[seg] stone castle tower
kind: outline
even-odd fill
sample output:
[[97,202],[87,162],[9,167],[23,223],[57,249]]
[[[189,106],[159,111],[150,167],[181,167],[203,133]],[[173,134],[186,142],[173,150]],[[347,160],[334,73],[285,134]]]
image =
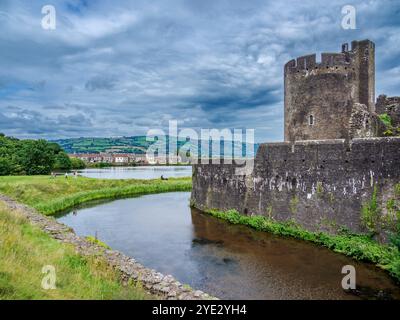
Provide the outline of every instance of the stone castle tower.
[[347,43],[342,45],[342,53],[322,53],[321,62],[317,62],[315,54],[300,57],[287,63],[284,68],[285,107],[284,114],[284,133],[285,141],[335,139],[348,139],[352,137],[352,128],[356,126],[368,133],[370,114],[375,113],[375,44],[369,40],[362,41],[352,41],[350,51]]
[[[351,51],[345,43],[341,53],[323,53],[321,62],[317,63],[315,54],[288,61],[284,69],[285,91],[285,142],[264,143],[260,144],[249,172],[243,176],[238,174],[237,168],[243,168],[242,164],[214,163],[194,164],[191,204],[205,212],[211,209],[225,212],[232,209],[246,215],[261,215],[280,222],[293,221],[309,231],[337,234],[343,227],[355,233],[371,233],[370,226],[366,225],[363,216],[365,205],[369,205],[372,199],[376,198],[378,219],[374,231],[379,241],[386,242],[397,226],[398,217],[394,216],[393,199],[400,203],[400,196],[397,191],[400,178],[400,97],[379,96],[375,105],[374,91],[375,79],[374,43],[368,40],[351,42]],[[395,224],[388,224],[389,219],[397,219]]]

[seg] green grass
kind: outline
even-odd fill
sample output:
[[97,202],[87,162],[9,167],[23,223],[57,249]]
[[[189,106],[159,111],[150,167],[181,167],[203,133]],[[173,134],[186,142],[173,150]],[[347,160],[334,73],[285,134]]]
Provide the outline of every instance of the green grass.
[[400,254],[399,249],[394,246],[384,245],[378,243],[365,235],[357,235],[346,232],[336,235],[331,235],[320,232],[312,232],[305,230],[291,221],[284,223],[275,221],[262,216],[247,216],[239,214],[236,210],[231,210],[224,212],[211,209],[204,211],[213,216],[227,221],[233,224],[238,224],[245,225],[257,230],[271,233],[276,235],[292,237],[312,242],[330,249],[334,251],[354,258],[361,261],[371,262],[385,270],[398,281],[400,281]]
[[[118,274],[99,257],[83,257],[75,253],[72,247],[58,242],[20,217],[17,212],[8,210],[0,202],[0,299],[143,299],[149,297],[139,285],[122,286],[118,281]],[[48,176],[7,176],[0,178],[0,192],[20,202],[35,208],[43,214],[53,214],[57,212],[91,200],[119,198],[143,194],[173,191],[187,191],[191,189],[191,178],[170,179],[165,181],[157,180],[105,180],[80,177],[75,179],[60,177],[53,179]],[[45,290],[41,288],[41,281],[44,276],[41,272],[43,265],[52,265],[56,267],[57,283],[57,290]],[[109,247],[93,237],[87,237],[88,241],[107,247]]]
[[[6,223],[0,226],[0,240],[6,239],[10,228],[12,235],[5,247],[10,252],[0,251],[0,296],[11,298],[15,297],[34,298],[70,298],[109,299],[120,295],[130,298],[129,294],[117,282],[112,272],[95,257],[89,258],[81,262],[83,258],[75,255],[71,249],[57,242],[25,222],[13,222],[9,214],[2,209],[1,213]],[[52,214],[91,200],[119,198],[151,193],[191,190],[191,178],[170,179],[165,181],[158,180],[106,180],[85,178],[69,179],[60,178],[52,179],[47,176],[31,176],[27,177],[0,177],[0,193],[5,194],[18,201],[35,208],[43,214]],[[214,210],[206,210],[209,214],[234,224],[246,225],[257,230],[283,236],[288,236],[309,241],[359,260],[371,262],[386,270],[396,279],[400,281],[400,258],[399,249],[394,246],[381,245],[367,236],[350,234],[346,232],[338,235],[332,235],[307,231],[292,222],[282,223],[260,216],[244,216],[233,210],[225,212]],[[62,277],[76,277],[71,280],[61,280],[61,288],[65,288],[65,295],[52,290],[43,292],[36,287],[37,273],[44,261],[40,255],[49,256],[47,265],[53,263],[60,267]],[[16,251],[12,252],[13,242],[17,243]],[[140,289],[135,287],[133,291],[139,290],[138,298],[142,297]],[[104,276],[107,281],[103,285],[101,280]],[[19,251],[18,246],[22,246],[27,245]],[[24,271],[29,268],[25,278]],[[12,264],[18,266],[13,270]],[[95,289],[91,290],[92,284]]]
[[[99,256],[83,257],[76,254],[72,246],[58,242],[42,231],[28,222],[16,211],[11,211],[0,203],[0,243],[1,247],[0,254],[0,300],[11,299],[133,299],[146,299],[153,298],[144,291],[139,284],[131,284],[124,286],[120,283],[118,273],[113,269]],[[46,265],[54,266],[56,278],[55,289],[46,290],[42,288],[42,279],[47,275],[42,273],[42,268]]]
[[143,194],[191,190],[191,178],[180,178],[165,180],[116,180],[94,179],[82,177],[65,179],[62,176],[52,180],[49,176],[6,176],[0,178],[0,193],[4,194],[20,202],[28,205],[36,209],[43,214],[49,215],[92,200],[121,198]]
[[106,249],[111,249],[111,247],[110,247],[106,244],[100,240],[93,236],[86,236],[85,239],[90,242],[94,244],[98,245]]
[[392,126],[392,120],[390,116],[386,113],[378,115],[379,119],[384,123],[386,127],[391,128]]

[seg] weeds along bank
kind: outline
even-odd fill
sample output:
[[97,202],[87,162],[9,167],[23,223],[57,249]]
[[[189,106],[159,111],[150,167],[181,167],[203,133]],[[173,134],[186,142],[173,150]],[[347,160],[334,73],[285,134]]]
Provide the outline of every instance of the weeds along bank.
[[[0,194],[4,194],[18,201],[26,204],[45,214],[51,214],[90,200],[101,199],[111,199],[151,193],[174,191],[190,191],[192,186],[192,178],[184,178],[170,179],[166,181],[156,180],[107,180],[93,179],[80,177],[76,179],[67,179],[61,178],[51,179],[47,176],[36,176],[32,177],[0,177]],[[236,224],[243,224],[258,230],[284,236],[290,236],[312,242],[329,248],[335,251],[363,261],[368,261],[378,265],[389,272],[392,276],[400,280],[400,257],[398,249],[394,246],[382,245],[375,241],[368,235],[360,235],[352,234],[343,228],[335,235],[330,235],[326,232],[308,231],[297,224],[292,220],[281,222],[266,217],[242,215],[235,210],[231,211],[212,209],[203,207],[202,209],[212,215]],[[196,206],[192,194],[192,205]]]
[[[138,285],[133,283],[123,286],[120,281],[118,272],[97,255],[83,256],[77,253],[72,246],[57,241],[37,227],[32,225],[19,210],[11,210],[0,201],[0,237],[1,241],[0,260],[0,300],[11,299],[134,299],[148,299],[153,297]],[[42,286],[42,282],[45,275],[42,271],[44,265],[54,266],[56,273],[56,290],[45,290]]]
[[391,275],[400,280],[400,138],[387,138],[353,139],[349,145],[342,140],[307,141],[261,144],[255,159],[253,172],[245,177],[236,175],[235,166],[224,164],[217,165],[205,164],[194,165],[191,204],[197,208],[234,223],[244,224],[260,230],[307,240],[322,245],[360,260],[372,262],[389,271]]
[[[53,218],[41,214],[31,207],[41,208],[42,213],[52,214],[60,208],[95,199],[138,195],[147,193],[173,191],[188,191],[191,186],[190,179],[171,179],[167,181],[111,180],[99,180],[83,178],[67,180],[51,180],[47,177],[2,177],[0,181],[0,299],[171,299],[194,300],[214,298],[179,282],[170,275],[165,275],[141,265],[132,258],[113,250],[94,237],[89,236],[85,238],[78,237],[71,228],[60,223]],[[42,286],[42,282],[46,275],[41,272],[45,266],[54,267],[56,290],[45,290]],[[24,202],[31,206],[19,203]]]
[[168,180],[110,180],[94,179],[82,177],[65,179],[61,177],[53,179],[46,176],[7,176],[5,177],[0,177],[0,193],[8,196],[18,201],[30,206],[47,215],[93,200],[104,199],[114,199],[144,194],[155,193],[179,191],[191,191],[191,178],[172,178]]
[[277,235],[297,238],[317,244],[328,248],[334,251],[354,258],[361,261],[370,262],[385,270],[400,284],[400,258],[399,245],[389,244],[391,245],[384,245],[375,241],[368,235],[353,234],[343,229],[335,235],[328,234],[323,232],[313,232],[306,230],[292,221],[278,222],[264,216],[251,216],[239,214],[236,210],[221,211],[213,209],[208,209],[205,212],[213,216],[227,221],[233,224],[238,224],[245,225],[256,230],[271,233]]

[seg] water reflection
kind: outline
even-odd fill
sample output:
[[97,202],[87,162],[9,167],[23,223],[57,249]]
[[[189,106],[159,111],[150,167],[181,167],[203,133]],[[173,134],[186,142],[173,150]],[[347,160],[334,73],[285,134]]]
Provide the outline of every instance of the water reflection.
[[[172,274],[182,282],[222,298],[231,299],[347,299],[370,298],[400,298],[399,289],[385,273],[371,265],[358,262],[320,247],[305,242],[273,236],[265,233],[255,231],[243,226],[232,225],[189,208],[188,201],[190,194],[177,192],[145,196],[99,204],[94,207],[77,209],[77,216],[70,213],[58,218],[63,222],[73,227],[79,235],[93,235],[97,233],[99,238],[114,248],[134,257],[143,264],[166,274]],[[357,272],[358,295],[346,293],[341,287],[342,267],[348,264],[355,265]]]
[[92,178],[109,179],[158,179],[162,176],[166,178],[177,177],[190,177],[192,174],[192,166],[137,166],[135,167],[121,167],[99,168],[92,168],[81,170],[80,169],[79,174],[83,176]]

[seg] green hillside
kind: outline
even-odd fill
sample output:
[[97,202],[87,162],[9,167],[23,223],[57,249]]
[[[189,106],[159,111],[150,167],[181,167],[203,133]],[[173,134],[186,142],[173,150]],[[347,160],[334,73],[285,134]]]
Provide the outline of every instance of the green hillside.
[[[60,139],[52,141],[60,145],[63,150],[68,153],[99,153],[103,152],[110,153],[125,153],[144,154],[150,145],[155,142],[146,141],[146,136],[133,136],[131,137],[98,138],[86,137],[88,138],[78,138]],[[184,138],[178,141],[178,149],[187,142]],[[167,154],[168,152],[168,142],[169,136],[166,137],[167,143]],[[235,150],[240,146],[240,143],[234,146]],[[254,147],[254,152],[258,149],[257,143]],[[223,153],[223,147],[221,144],[221,156]],[[246,150],[246,146],[244,143],[242,149]],[[252,153],[248,155],[252,157]],[[198,149],[197,155],[200,151]],[[238,152],[234,154],[241,154]]]
[[101,152],[120,153],[127,153],[144,154],[151,142],[146,142],[146,136],[135,136],[133,137],[127,137],[105,138],[78,138],[62,139],[53,141],[57,143],[68,153],[97,153]]

